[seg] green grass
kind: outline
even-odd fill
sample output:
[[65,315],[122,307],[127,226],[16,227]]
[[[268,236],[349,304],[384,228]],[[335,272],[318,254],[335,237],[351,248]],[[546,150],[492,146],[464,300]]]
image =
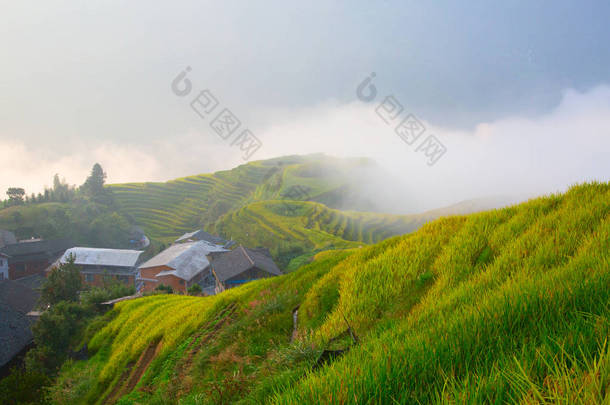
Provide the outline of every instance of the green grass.
[[[510,208],[437,220],[406,236],[396,236],[372,246],[317,254],[314,261],[287,275],[250,283],[214,297],[147,297],[117,305],[106,324],[89,343],[97,351],[89,361],[66,364],[52,392],[56,403],[85,403],[114,388],[125,365],[136,360],[149,342],[162,341],[162,349],[136,388],[121,399],[120,404],[151,403],[211,404],[215,403],[272,404],[363,403],[377,404],[458,403],[537,403],[594,404],[610,402],[610,367],[607,338],[610,334],[610,183],[592,183],[571,188],[567,193],[540,198]],[[324,348],[350,348],[348,352],[329,364],[315,369],[311,368]],[[200,329],[231,304],[237,309],[217,331]],[[299,306],[298,338],[291,342],[293,308]],[[348,321],[361,343],[352,346],[346,330]],[[210,338],[189,355],[191,340]],[[284,231],[307,233],[293,224]],[[183,364],[191,356],[188,368]],[[354,233],[368,233],[359,228]]]
[[313,199],[345,184],[349,174],[349,168],[361,162],[331,158],[321,155],[310,155],[306,156],[291,156],[249,163],[230,170],[181,178],[162,183],[137,183],[115,184],[109,186],[114,192],[119,205],[141,225],[151,237],[168,243],[181,234],[202,226],[207,227],[213,225],[220,216],[253,201],[285,198],[295,186],[301,187],[304,193],[298,195],[299,199]]
[[360,212],[333,210],[317,202],[281,200],[283,201],[264,201],[252,203],[238,210],[226,214],[215,224],[214,231],[235,239],[248,246],[263,246],[268,248],[279,263],[284,269],[293,258],[300,257],[302,262],[317,252],[325,250],[353,248],[380,241],[394,235],[409,233],[421,226],[429,217],[420,215],[404,216]]

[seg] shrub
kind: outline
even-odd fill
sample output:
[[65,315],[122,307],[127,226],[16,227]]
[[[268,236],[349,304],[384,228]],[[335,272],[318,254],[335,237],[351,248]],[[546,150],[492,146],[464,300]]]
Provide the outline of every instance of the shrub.
[[191,295],[196,295],[201,294],[202,290],[199,284],[194,284],[188,288],[188,293]]
[[8,376],[0,381],[0,396],[2,403],[7,405],[20,404],[36,404],[41,403],[43,391],[43,387],[49,383],[49,379],[45,374],[38,370],[28,371],[13,368]]
[[78,301],[78,291],[82,288],[82,283],[79,269],[74,263],[75,257],[70,255],[67,263],[64,263],[52,269],[45,282],[42,288],[40,301],[43,306],[54,305],[62,301]]
[[106,301],[135,294],[135,287],[121,283],[115,281],[114,283],[110,283],[103,288],[95,287],[81,294],[81,302],[86,306],[96,306]]
[[168,294],[172,294],[173,293],[173,289],[170,285],[160,284],[155,289],[155,291],[164,292]]

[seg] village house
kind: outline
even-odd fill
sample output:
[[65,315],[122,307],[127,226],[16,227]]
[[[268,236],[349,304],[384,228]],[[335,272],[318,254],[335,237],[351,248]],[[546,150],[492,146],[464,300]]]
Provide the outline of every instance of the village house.
[[52,263],[58,259],[68,248],[72,246],[71,242],[65,239],[60,239],[56,240],[41,240],[27,241],[6,245],[0,249],[0,253],[8,257],[8,278],[12,280],[36,274],[44,274],[44,270]]
[[9,280],[0,281],[0,377],[9,371],[11,365],[10,361],[19,353],[23,353],[32,342],[33,338],[31,330],[32,319],[26,315],[35,307],[40,295],[39,292],[31,289],[18,282]]
[[13,244],[17,243],[16,237],[15,236],[12,232],[5,230],[0,229],[0,248],[10,244]]
[[74,264],[79,267],[83,282],[88,285],[100,287],[104,286],[105,282],[115,280],[130,285],[135,286],[137,275],[137,266],[140,256],[144,252],[136,250],[111,249],[80,247],[75,247],[65,251],[57,264],[63,263],[67,263],[71,255],[75,258]]
[[282,273],[273,260],[268,250],[263,248],[251,249],[240,246],[229,252],[224,253],[215,258],[211,264],[211,271],[215,279],[215,292],[218,293],[230,288],[238,286],[253,280],[281,275]]
[[231,247],[234,243],[234,241],[228,241],[218,236],[213,235],[201,229],[195,231],[187,233],[176,239],[174,243],[182,243],[198,241],[204,241],[212,244],[221,246],[227,249]]
[[210,258],[214,255],[227,250],[221,246],[203,241],[176,243],[141,265],[139,268],[139,273],[143,291],[151,291],[161,284],[171,286],[174,291],[185,293],[191,285],[200,283],[204,277],[209,274],[208,270],[210,262]]
[[8,266],[8,255],[1,253],[0,254],[0,281],[4,280],[9,279]]

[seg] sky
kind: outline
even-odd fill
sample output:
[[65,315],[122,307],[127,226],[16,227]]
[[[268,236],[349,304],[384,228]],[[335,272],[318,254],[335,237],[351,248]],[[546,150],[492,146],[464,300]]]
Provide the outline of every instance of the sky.
[[[28,193],[41,191],[57,173],[71,184],[81,184],[95,161],[106,169],[109,182],[158,181],[234,167],[247,161],[234,138],[247,128],[262,144],[248,160],[320,152],[336,156],[370,156],[392,172],[397,181],[396,194],[405,195],[405,211],[430,209],[470,198],[502,194],[538,194],[562,190],[575,182],[610,179],[610,3],[605,1],[508,1],[504,2],[320,1],[298,2],[275,1],[178,2],[134,1],[78,1],[12,2],[0,0],[0,192],[11,186],[22,186]],[[407,114],[413,114],[426,129],[419,141],[410,146],[394,130]],[[209,124],[226,107],[240,122],[240,127],[225,140]],[[432,134],[447,150],[433,166],[417,145]],[[190,105],[204,89],[219,103],[209,115],[199,116]],[[402,106],[401,115],[387,124],[379,113],[389,95]],[[375,99],[358,97],[357,87],[374,72]],[[191,92],[178,96],[172,83],[186,69]]]

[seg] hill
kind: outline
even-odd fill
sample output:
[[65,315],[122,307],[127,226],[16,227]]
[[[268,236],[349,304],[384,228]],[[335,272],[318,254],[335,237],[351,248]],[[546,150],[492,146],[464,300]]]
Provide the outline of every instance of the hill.
[[83,200],[75,200],[68,203],[50,202],[9,207],[0,210],[0,229],[6,229],[15,233],[19,239],[25,239],[35,236],[50,239],[68,238],[75,243],[98,247],[121,248],[129,247],[129,240],[133,228],[133,224],[128,216],[120,212],[116,208]]
[[[393,215],[363,212],[334,210],[316,202],[284,200],[280,201],[263,201],[252,203],[222,216],[212,229],[221,234],[251,246],[261,245],[269,249],[281,266],[290,270],[312,257],[316,253],[324,250],[350,248],[378,242],[389,237],[414,231],[426,222],[441,216],[435,211],[414,215]],[[289,260],[294,260],[293,264],[287,265]]]
[[[138,183],[116,184],[109,186],[123,210],[135,218],[151,237],[168,242],[180,234],[200,226],[207,227],[215,223],[220,216],[245,204],[254,201],[283,199],[316,201],[321,198],[330,207],[342,203],[340,190],[345,188],[349,181],[350,172],[355,168],[372,165],[371,161],[364,159],[339,159],[318,154],[303,156],[290,156],[248,163],[230,170],[181,178],[161,183]],[[337,194],[332,198],[328,196],[333,193]]]
[[[501,210],[439,219],[408,235],[395,237],[369,247],[320,253],[313,262],[289,274],[244,285],[213,297],[152,296],[119,303],[113,310],[92,324],[83,343],[88,343],[90,359],[65,363],[57,382],[49,392],[53,403],[178,403],[184,404],[245,403],[303,404],[308,403],[604,403],[609,399],[610,363],[607,339],[610,327],[610,183],[575,186],[563,195],[553,195]],[[293,310],[297,308],[297,330],[293,334]],[[316,362],[321,353],[328,359],[325,363]]]
[[322,250],[354,247],[377,242],[390,236],[411,232],[427,221],[446,215],[471,212],[495,205],[483,200],[462,202],[453,206],[416,215],[391,215],[372,213],[377,209],[392,208],[382,202],[391,200],[392,193],[381,189],[391,182],[381,168],[369,159],[359,158],[344,159],[314,154],[303,156],[289,156],[248,163],[229,170],[180,178],[166,182],[113,184],[105,187],[112,192],[108,204],[98,203],[82,198],[75,198],[63,203],[32,203],[0,210],[0,229],[13,230],[20,238],[39,237],[46,238],[69,237],[77,244],[100,247],[127,248],[134,230],[141,228],[153,242],[147,254],[152,254],[184,233],[202,227],[209,231],[250,246],[268,247],[283,270],[292,270],[311,259],[314,254]]

